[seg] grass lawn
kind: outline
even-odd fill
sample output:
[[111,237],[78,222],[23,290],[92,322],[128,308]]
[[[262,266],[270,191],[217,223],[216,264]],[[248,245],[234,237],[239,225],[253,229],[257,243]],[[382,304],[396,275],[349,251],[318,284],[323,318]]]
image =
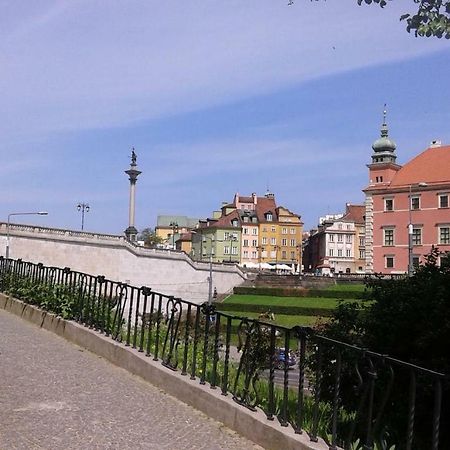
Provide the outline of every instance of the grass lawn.
[[[281,297],[257,295],[242,295],[236,294],[227,298],[223,303],[232,303],[266,305],[269,307],[274,305],[287,306],[298,306],[319,308],[330,309],[335,309],[339,301],[338,299],[317,297]],[[344,300],[347,301],[355,301],[353,300]]]
[[[275,314],[275,324],[283,326],[289,328],[293,327],[297,325],[304,326],[311,326],[317,323],[319,316],[310,316],[288,315],[283,315]],[[255,319],[258,319],[259,315],[258,313],[248,312],[230,311],[226,311],[226,313],[234,316],[243,317],[247,317]],[[322,322],[328,320],[328,318],[321,318]]]

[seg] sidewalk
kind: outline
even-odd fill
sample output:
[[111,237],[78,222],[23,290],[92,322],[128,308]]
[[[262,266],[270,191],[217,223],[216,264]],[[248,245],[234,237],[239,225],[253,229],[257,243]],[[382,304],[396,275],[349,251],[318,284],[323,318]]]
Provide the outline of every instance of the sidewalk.
[[0,449],[46,449],[50,450],[69,449],[170,449],[205,449],[256,450],[261,448],[181,402],[140,379],[96,356],[48,332],[30,324],[0,309]]

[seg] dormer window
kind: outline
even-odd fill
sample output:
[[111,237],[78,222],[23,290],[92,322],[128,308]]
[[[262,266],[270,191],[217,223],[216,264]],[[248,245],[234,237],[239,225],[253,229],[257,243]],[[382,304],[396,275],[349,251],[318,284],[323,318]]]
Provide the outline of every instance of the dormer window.
[[266,220],[269,221],[273,221],[273,216],[271,212],[267,212],[269,213],[266,213]]
[[237,219],[233,219],[231,223],[233,227],[238,227],[238,221]]

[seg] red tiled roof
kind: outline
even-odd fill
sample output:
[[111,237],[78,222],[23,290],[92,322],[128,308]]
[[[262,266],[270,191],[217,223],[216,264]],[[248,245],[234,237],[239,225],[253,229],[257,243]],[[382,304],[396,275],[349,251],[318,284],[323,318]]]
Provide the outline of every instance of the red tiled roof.
[[364,205],[355,205],[347,204],[346,207],[346,212],[342,219],[342,220],[351,221],[355,223],[364,223],[365,207]]
[[210,219],[210,224],[208,227],[206,224],[200,227],[205,229],[210,228],[234,228],[230,222],[234,219],[238,219],[240,225],[241,222],[238,210],[233,210],[233,211],[228,214],[229,215],[224,215],[217,219]]
[[253,203],[253,197],[245,197],[239,196],[239,203]]
[[274,222],[278,221],[278,215],[277,215],[275,199],[274,198],[258,197],[256,208],[256,212],[259,222],[267,222],[266,217],[265,219],[265,214],[270,211],[272,213]]
[[415,183],[424,182],[429,183],[450,182],[450,145],[447,146],[433,147],[427,149],[402,167],[396,174],[393,179],[390,186],[407,186]]

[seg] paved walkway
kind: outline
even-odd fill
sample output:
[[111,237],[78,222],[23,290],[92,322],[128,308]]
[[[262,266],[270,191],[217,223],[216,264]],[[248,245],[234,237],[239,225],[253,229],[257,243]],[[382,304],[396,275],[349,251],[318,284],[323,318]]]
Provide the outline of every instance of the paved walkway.
[[230,449],[257,449],[261,448],[151,385],[95,355],[0,309],[0,449],[46,449],[50,450],[69,449]]

